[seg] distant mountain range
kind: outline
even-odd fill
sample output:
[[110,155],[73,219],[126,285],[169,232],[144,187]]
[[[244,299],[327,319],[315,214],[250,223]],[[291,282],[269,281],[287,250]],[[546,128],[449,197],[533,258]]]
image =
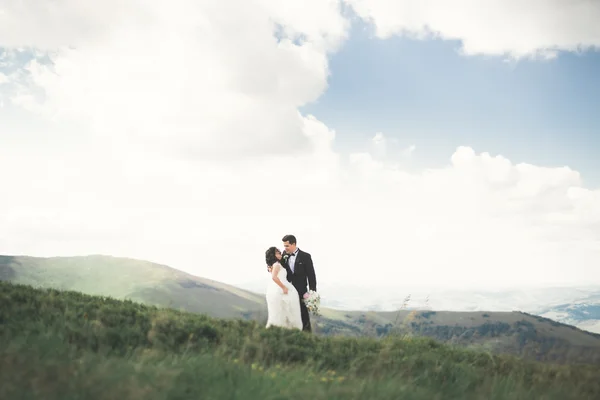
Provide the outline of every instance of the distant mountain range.
[[[544,315],[555,312],[557,318],[569,318],[580,323],[596,318],[598,309],[589,307],[594,291],[558,291],[553,294],[549,292],[479,293],[445,292],[426,294],[412,294],[405,310],[397,311],[405,303],[407,291],[401,290],[369,290],[369,298],[364,296],[365,291],[319,285],[324,295],[322,316],[314,319],[316,334],[380,337],[391,334],[424,335],[446,342],[498,352],[506,352],[540,360],[571,362],[600,363],[600,336],[539,316],[521,312],[528,309],[522,305],[545,306]],[[95,256],[42,258],[21,256],[0,256],[0,280],[38,287],[77,291],[89,294],[100,295],[210,315],[214,317],[251,319],[266,323],[266,307],[264,295],[253,291],[194,276],[164,265],[138,260],[96,255]],[[576,294],[582,299],[579,303],[566,302]],[[358,303],[365,306],[354,308]],[[263,291],[266,280],[261,284]]]
[[586,330],[590,332],[600,333],[600,301],[590,299],[581,303],[575,302],[550,307],[537,312],[536,314],[567,324],[577,326],[578,328]]

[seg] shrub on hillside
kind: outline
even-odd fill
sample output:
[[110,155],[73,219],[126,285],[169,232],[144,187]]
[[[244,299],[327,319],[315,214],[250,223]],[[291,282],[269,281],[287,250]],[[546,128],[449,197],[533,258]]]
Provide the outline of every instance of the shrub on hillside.
[[[590,366],[555,366],[523,361],[511,356],[498,356],[443,345],[433,339],[389,336],[379,340],[363,338],[319,337],[301,332],[276,328],[264,329],[255,322],[239,320],[217,320],[203,315],[191,314],[102,297],[87,296],[79,293],[50,290],[40,290],[25,286],[0,283],[0,339],[7,342],[23,336],[50,335],[61,337],[76,351],[119,356],[146,349],[171,354],[207,354],[227,360],[237,360],[249,364],[259,363],[265,369],[281,364],[291,367],[309,368],[314,371],[343,371],[345,375],[373,379],[398,379],[413,382],[420,387],[454,388],[463,384],[477,386],[492,380],[509,380],[516,385],[531,385],[546,389],[568,386],[575,388],[581,393],[600,393],[600,383],[597,379],[598,368]],[[502,324],[487,324],[483,329],[485,335],[508,329]],[[435,329],[450,329],[445,335],[457,334],[448,327]]]

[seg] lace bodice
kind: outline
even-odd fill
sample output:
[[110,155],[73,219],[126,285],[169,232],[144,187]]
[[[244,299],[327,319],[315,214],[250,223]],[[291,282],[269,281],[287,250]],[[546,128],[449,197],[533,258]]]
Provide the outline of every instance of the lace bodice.
[[286,268],[282,266],[279,262],[278,262],[273,265],[274,269],[278,264],[279,268],[279,271],[277,275],[279,279],[283,282],[285,282],[287,279],[287,272]]

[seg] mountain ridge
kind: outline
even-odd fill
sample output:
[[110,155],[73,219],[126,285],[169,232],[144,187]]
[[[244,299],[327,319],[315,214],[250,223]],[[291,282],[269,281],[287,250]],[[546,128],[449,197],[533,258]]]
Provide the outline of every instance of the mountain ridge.
[[0,280],[7,280],[39,287],[81,291],[85,293],[106,295],[122,299],[130,299],[156,305],[185,306],[187,311],[212,314],[215,316],[230,317],[238,316],[239,311],[258,311],[263,308],[264,298],[258,294],[227,284],[187,273],[166,265],[130,258],[101,255],[88,255],[84,256],[62,257],[0,256]]

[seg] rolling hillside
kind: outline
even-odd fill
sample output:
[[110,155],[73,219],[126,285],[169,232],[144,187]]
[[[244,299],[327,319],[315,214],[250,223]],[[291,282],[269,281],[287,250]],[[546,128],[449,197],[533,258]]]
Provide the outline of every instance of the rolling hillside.
[[[166,266],[139,260],[100,256],[39,258],[29,257],[0,256],[0,280],[37,287],[76,291],[94,295],[110,296],[119,299],[129,299],[151,305],[166,307],[223,318],[239,318],[256,320],[261,324],[266,321],[266,308],[263,296],[225,284],[193,276]],[[430,337],[440,341],[498,353],[508,353],[542,361],[565,363],[569,362],[600,363],[600,335],[594,334],[544,318],[520,312],[445,312],[405,310],[393,312],[381,312],[345,311],[324,308],[320,318],[316,318],[315,329],[317,334],[327,336],[366,336],[376,338],[397,334]]]
[[348,331],[352,331],[352,327],[360,327],[355,334],[377,337],[381,337],[393,333],[397,333],[431,337],[442,342],[500,353],[514,354],[537,360],[562,363],[569,362],[578,362],[600,364],[600,334],[596,334],[542,317],[521,312],[465,312],[402,310],[395,312],[329,312],[329,323],[322,329]]
[[600,397],[599,366],[579,365],[557,365],[522,360],[515,357],[446,346],[428,338],[390,337],[384,339],[321,337],[278,328],[265,329],[254,321],[216,319],[198,314],[181,312],[98,296],[0,282],[0,399],[89,400],[133,399],[146,400],[188,399],[193,398],[212,400],[235,399],[393,400],[400,398],[408,400],[454,399],[467,400],[493,399],[498,400],[564,399],[594,400]]
[[108,296],[120,299],[129,299],[153,305],[170,307],[191,312],[202,313],[217,317],[240,317],[249,312],[260,315],[265,307],[264,296],[218,282],[194,276],[167,266],[139,260],[106,256],[94,255],[93,256],[44,258],[21,256],[0,256],[0,280],[29,285],[36,287],[78,291],[89,294]]

